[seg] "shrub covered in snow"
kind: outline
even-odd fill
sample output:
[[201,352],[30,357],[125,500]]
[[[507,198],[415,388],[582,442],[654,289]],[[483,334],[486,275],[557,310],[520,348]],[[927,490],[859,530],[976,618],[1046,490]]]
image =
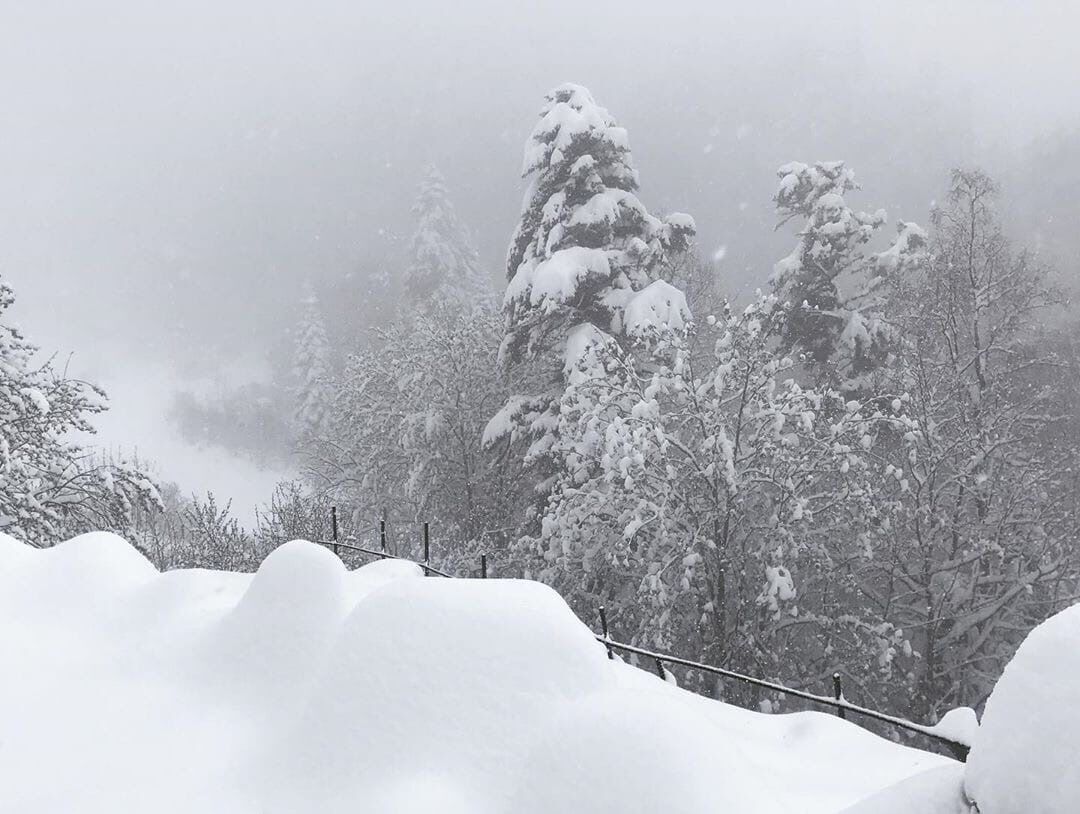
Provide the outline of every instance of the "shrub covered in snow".
[[14,291],[0,278],[0,532],[17,535],[38,545],[49,545],[72,534],[94,528],[127,529],[138,510],[161,505],[157,487],[138,464],[114,457],[105,458],[75,438],[94,434],[93,418],[107,409],[107,396],[99,387],[71,377],[48,359],[37,359],[38,348],[10,323],[6,311],[15,301]]

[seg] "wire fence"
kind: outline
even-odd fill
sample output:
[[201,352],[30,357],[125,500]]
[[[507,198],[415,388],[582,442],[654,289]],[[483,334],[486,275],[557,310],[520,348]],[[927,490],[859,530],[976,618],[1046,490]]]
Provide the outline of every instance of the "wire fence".
[[[615,651],[631,654],[652,661],[660,678],[667,680],[665,665],[675,665],[801,699],[834,710],[838,717],[846,720],[848,713],[892,726],[898,729],[925,737],[943,746],[958,760],[965,761],[971,745],[940,732],[932,727],[850,702],[844,697],[841,673],[837,672],[832,675],[833,696],[821,695],[744,674],[739,672],[618,641],[610,636],[605,608],[600,605],[598,612],[601,629],[599,633],[592,631],[595,639],[604,646],[610,659],[616,659]],[[425,575],[446,578],[461,578],[430,565],[430,524],[422,521],[423,560],[416,560],[390,552],[387,548],[387,520],[380,521],[379,526],[365,531],[379,533],[380,550],[359,545],[353,536],[340,541],[338,531],[337,508],[331,507],[331,539],[315,541],[340,554],[342,550],[356,552],[367,556],[411,563],[421,568]],[[487,578],[487,555],[482,553],[480,557],[480,578]]]

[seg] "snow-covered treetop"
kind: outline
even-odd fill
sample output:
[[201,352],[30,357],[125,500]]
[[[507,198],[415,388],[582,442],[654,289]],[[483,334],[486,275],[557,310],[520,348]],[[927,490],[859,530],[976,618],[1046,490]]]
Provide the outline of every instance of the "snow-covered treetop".
[[417,219],[417,226],[411,242],[411,262],[406,272],[406,292],[413,305],[424,307],[440,302],[463,306],[493,303],[494,295],[490,282],[480,268],[479,258],[457,216],[448,194],[444,176],[433,164],[425,169],[412,210]]
[[606,109],[597,105],[590,92],[583,86],[567,83],[556,88],[545,97],[546,102],[540,112],[540,119],[525,146],[522,176],[526,177],[549,166],[564,163],[571,152],[576,139],[586,138],[603,145],[617,155],[625,156],[625,162],[611,162],[612,175],[604,180],[611,186],[627,189],[636,189],[638,184],[637,174],[628,158],[630,153],[627,131],[616,124],[615,120]]
[[853,171],[840,160],[810,164],[795,162],[784,164],[777,172],[779,183],[774,199],[780,226],[796,218],[802,223],[794,250],[776,264],[771,282],[789,311],[782,343],[785,351],[799,347],[834,385],[857,390],[865,381],[866,374],[888,355],[888,344],[894,340],[882,309],[881,283],[913,270],[925,257],[926,234],[915,224],[900,222],[896,241],[886,251],[866,257],[864,247],[887,219],[883,209],[870,213],[852,210],[844,195],[859,188]]
[[864,287],[856,296],[867,296],[883,283],[895,279],[912,272],[921,267],[927,257],[929,237],[923,228],[913,222],[897,221],[897,235],[888,249],[870,256],[870,276]]
[[846,192],[860,188],[855,180],[854,171],[847,167],[843,161],[832,161],[828,162],[818,162],[811,166],[801,162],[790,162],[780,167],[776,172],[780,182],[774,200],[778,210],[790,212],[789,218],[799,214],[809,218],[813,213],[816,202],[826,195],[833,194],[843,196]]
[[780,225],[798,217],[804,218],[807,222],[799,234],[801,239],[795,251],[775,265],[774,280],[781,285],[810,266],[833,279],[850,265],[853,249],[868,242],[876,230],[885,223],[886,213],[880,209],[873,213],[857,212],[849,207],[844,198],[846,193],[859,188],[852,170],[840,160],[809,165],[798,162],[783,165],[778,171],[779,185],[774,198]]
[[510,324],[503,349],[512,359],[531,356],[556,342],[563,342],[574,326],[588,322],[604,332],[623,333],[628,325],[622,313],[634,295],[661,277],[671,255],[685,250],[695,231],[693,219],[680,213],[662,219],[651,215],[637,197],[638,176],[632,162],[627,134],[585,88],[567,83],[550,92],[525,147],[523,174],[531,178],[520,220],[508,251],[507,272],[509,283],[504,300]]

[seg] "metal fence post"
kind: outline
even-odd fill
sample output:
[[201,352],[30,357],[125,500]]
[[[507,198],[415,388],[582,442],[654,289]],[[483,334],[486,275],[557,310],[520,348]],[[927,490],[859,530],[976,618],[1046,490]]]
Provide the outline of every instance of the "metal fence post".
[[[843,700],[842,683],[841,674],[835,671],[832,678],[833,682],[833,692],[834,698],[838,701]],[[842,719],[846,719],[846,710],[842,707],[837,707],[837,715]]]
[[481,568],[481,578],[486,579],[487,577],[487,557],[486,553],[482,553],[480,562]]
[[385,518],[380,521],[380,540],[381,550],[384,555],[387,551],[387,545],[386,522]]
[[655,665],[658,675],[662,680],[667,681],[664,667],[662,662],[660,658],[655,658]]
[[332,529],[333,551],[336,556],[339,552],[338,545],[338,529],[337,506],[331,506],[331,525]]
[[[424,520],[423,527],[423,561],[425,566],[429,565],[430,561],[430,545],[429,522]],[[424,575],[428,575],[427,569],[425,568]]]
[[602,604],[599,608],[599,614],[601,623],[602,633],[607,651],[608,657],[611,661],[615,658],[612,647],[608,641],[610,639],[608,631],[608,626],[605,609]]

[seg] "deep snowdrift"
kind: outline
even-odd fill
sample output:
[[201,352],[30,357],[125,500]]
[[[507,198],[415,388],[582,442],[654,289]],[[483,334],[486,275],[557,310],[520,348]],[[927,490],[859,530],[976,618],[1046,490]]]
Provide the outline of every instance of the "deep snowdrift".
[[424,579],[415,566],[386,560],[349,573],[330,552],[312,543],[292,542],[273,552],[256,576],[205,571],[159,572],[115,535],[93,533],[41,552],[0,535],[0,809],[5,812],[156,812],[516,812],[834,812],[926,770],[957,771],[949,760],[892,744],[836,717],[815,713],[769,716],[727,706],[675,688],[648,673],[610,660],[555,592],[534,582]]
[[1080,604],[1049,618],[1030,633],[1004,671],[987,702],[981,726],[968,760],[965,785],[968,796],[978,803],[981,814],[1049,814],[1080,811]]

